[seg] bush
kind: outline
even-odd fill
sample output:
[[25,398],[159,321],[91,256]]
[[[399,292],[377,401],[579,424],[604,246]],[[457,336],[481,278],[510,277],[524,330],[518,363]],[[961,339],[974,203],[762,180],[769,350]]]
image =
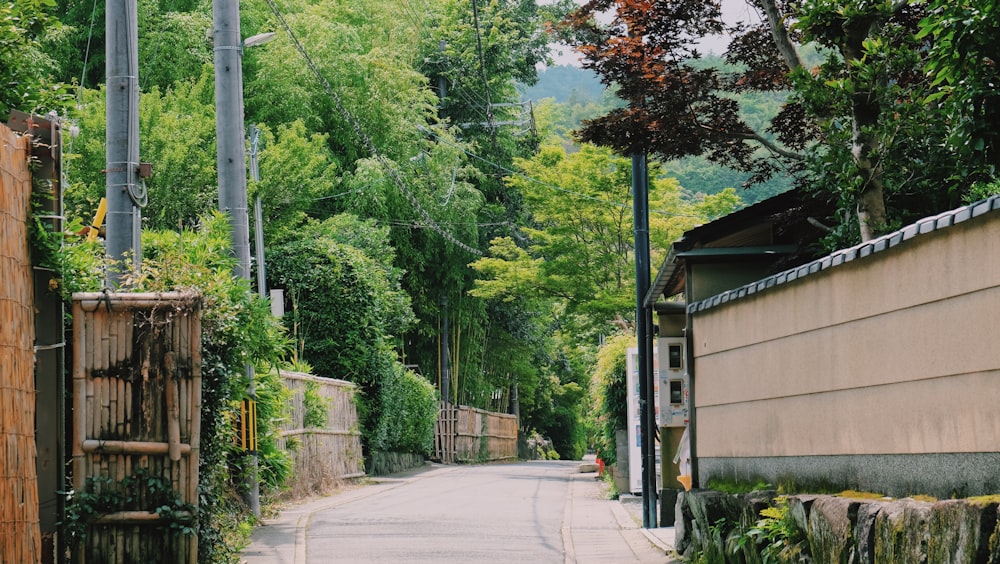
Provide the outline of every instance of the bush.
[[626,429],[627,416],[626,356],[628,347],[635,346],[635,337],[631,335],[619,335],[608,340],[606,345],[598,352],[598,363],[592,379],[592,394],[595,403],[594,410],[597,418],[595,444],[597,455],[609,465],[616,463],[616,429]]
[[433,447],[434,429],[438,411],[435,389],[427,380],[395,362],[393,369],[383,383],[381,391],[381,416],[378,421],[372,446],[379,450],[429,455]]

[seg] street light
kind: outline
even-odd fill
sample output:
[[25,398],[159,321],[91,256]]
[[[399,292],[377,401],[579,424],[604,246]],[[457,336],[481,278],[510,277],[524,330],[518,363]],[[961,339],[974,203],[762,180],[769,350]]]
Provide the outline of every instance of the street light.
[[243,48],[261,45],[270,42],[277,36],[276,32],[266,32],[252,36],[243,41]]

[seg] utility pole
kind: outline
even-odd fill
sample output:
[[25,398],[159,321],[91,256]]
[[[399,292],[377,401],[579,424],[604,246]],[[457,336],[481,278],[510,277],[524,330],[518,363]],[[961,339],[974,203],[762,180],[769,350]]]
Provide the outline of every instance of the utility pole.
[[117,285],[123,274],[139,265],[140,249],[138,238],[140,223],[137,218],[139,206],[145,204],[145,194],[136,181],[139,174],[139,118],[138,47],[137,0],[108,0],[105,11],[106,27],[106,198],[107,205],[106,234],[106,255],[122,265],[109,274],[109,285]]
[[[219,206],[221,211],[229,216],[232,229],[232,251],[237,260],[234,274],[237,278],[250,279],[250,255],[246,155],[243,108],[242,61],[243,44],[240,32],[239,0],[213,0],[213,27],[216,103],[217,145],[217,165],[219,188]],[[260,517],[260,511],[257,451],[253,449],[248,452],[248,464],[244,475],[245,500],[255,516]],[[253,366],[246,365],[249,402],[255,402]],[[247,413],[255,413],[256,409],[249,409]]]
[[636,281],[636,324],[640,389],[640,419],[642,482],[643,528],[656,528],[656,481],[654,431],[655,427],[655,411],[652,406],[653,400],[652,364],[651,311],[643,302],[650,286],[650,265],[648,199],[648,175],[645,151],[640,151],[632,154],[632,188],[634,219],[634,238]]
[[213,0],[213,11],[217,138],[218,153],[217,158],[220,210],[229,216],[232,227],[233,252],[238,261],[235,275],[246,279],[250,279],[250,255],[246,157],[243,108],[242,59],[243,46],[240,34],[240,17],[238,0]]

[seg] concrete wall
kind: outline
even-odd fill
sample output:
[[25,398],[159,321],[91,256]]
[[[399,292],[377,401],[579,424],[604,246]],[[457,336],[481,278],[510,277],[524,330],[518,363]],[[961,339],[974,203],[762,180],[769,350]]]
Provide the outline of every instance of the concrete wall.
[[870,254],[832,266],[829,258],[805,276],[758,291],[732,293],[733,299],[705,308],[703,303],[691,305],[699,478],[703,486],[710,477],[732,478],[758,476],[774,481],[793,476],[801,482],[823,481],[860,487],[890,494],[975,495],[1000,490],[1000,298],[1000,211],[990,211],[974,217],[966,213],[960,223],[922,233],[913,226]]

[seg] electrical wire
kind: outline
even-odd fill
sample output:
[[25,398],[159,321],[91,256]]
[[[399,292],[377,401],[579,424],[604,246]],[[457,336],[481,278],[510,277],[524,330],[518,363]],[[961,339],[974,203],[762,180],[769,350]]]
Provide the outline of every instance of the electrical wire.
[[[611,200],[607,200],[581,193],[539,180],[522,172],[510,169],[476,154],[457,144],[452,142],[435,132],[420,125],[416,125],[417,130],[433,135],[440,142],[456,148],[472,158],[497,169],[505,173],[525,180],[534,184],[567,194],[579,199],[591,201],[626,209],[632,209],[631,204]],[[701,216],[651,209],[650,212],[669,218],[678,217],[704,220]]]
[[89,59],[90,49],[93,33],[94,23],[96,12],[97,0],[94,0],[86,48],[81,74],[80,85],[78,92],[78,104],[82,104],[83,89],[85,85],[86,72]]
[[483,252],[459,240],[453,235],[438,224],[423,207],[417,199],[406,187],[398,171],[386,157],[379,152],[358,121],[344,105],[340,97],[332,87],[309,56],[279,9],[273,0],[266,0],[273,13],[286,32],[293,45],[305,61],[307,65],[333,101],[338,111],[352,129],[372,157],[377,160],[402,194],[410,203],[428,226],[448,241],[471,254],[478,256],[484,256]]

